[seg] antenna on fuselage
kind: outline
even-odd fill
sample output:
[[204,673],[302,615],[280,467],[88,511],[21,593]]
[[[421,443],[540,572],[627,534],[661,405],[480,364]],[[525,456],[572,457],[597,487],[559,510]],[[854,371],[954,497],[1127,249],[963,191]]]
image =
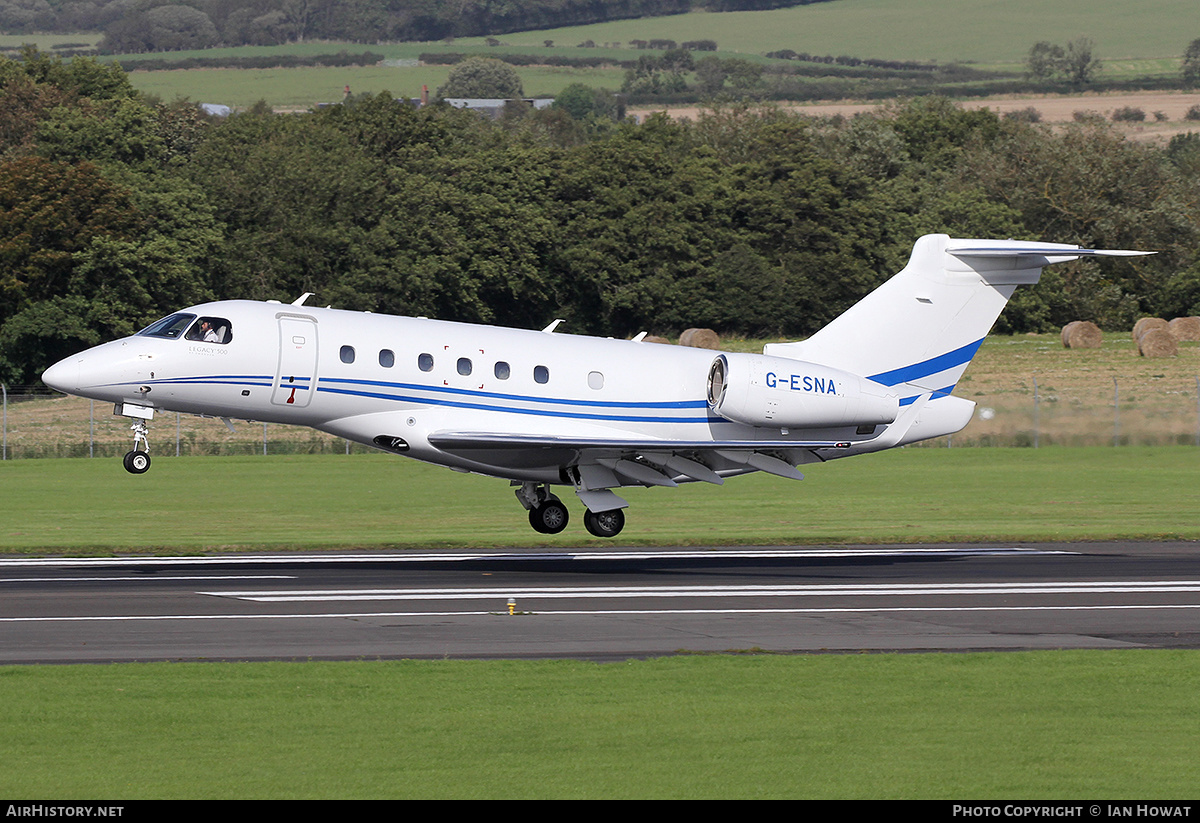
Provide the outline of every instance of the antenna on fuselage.
[[547,333],[554,333],[555,329],[563,322],[563,319],[555,319],[554,321],[542,330],[542,332]]
[[290,304],[296,306],[302,306],[308,298],[314,294],[311,292],[306,292]]

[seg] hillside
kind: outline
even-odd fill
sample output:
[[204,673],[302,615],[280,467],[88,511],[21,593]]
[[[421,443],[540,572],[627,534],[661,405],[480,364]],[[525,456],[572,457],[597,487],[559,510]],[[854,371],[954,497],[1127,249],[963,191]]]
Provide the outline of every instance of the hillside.
[[[502,35],[503,44],[540,47],[546,39],[561,45],[574,45],[590,39],[597,44],[624,43],[637,39],[667,38],[679,41],[714,39],[722,51],[758,54],[785,48],[813,53],[914,61],[1020,63],[1034,43],[1043,40],[1062,42],[1081,36],[1094,40],[1102,58],[1178,58],[1191,40],[1200,37],[1200,19],[1193,28],[1179,24],[1196,16],[1193,0],[1143,0],[1132,15],[1128,3],[1111,0],[910,0],[836,0],[832,2],[765,11],[714,13],[703,12]],[[460,38],[459,44],[483,44],[482,38]]]

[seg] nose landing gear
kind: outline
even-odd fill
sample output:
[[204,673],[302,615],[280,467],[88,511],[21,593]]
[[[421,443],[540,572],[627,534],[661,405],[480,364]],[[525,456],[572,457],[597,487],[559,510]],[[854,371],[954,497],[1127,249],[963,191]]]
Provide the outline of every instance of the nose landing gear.
[[135,474],[139,474],[143,473],[149,469],[151,463],[151,459],[147,451],[133,450],[126,453],[123,459],[123,465],[128,472]]
[[134,433],[134,448],[125,454],[123,460],[124,467],[129,473],[140,474],[145,472],[150,468],[151,460],[149,453],[148,430],[147,421],[153,418],[153,408],[137,406],[127,403],[116,406],[115,413],[134,419],[131,429]]

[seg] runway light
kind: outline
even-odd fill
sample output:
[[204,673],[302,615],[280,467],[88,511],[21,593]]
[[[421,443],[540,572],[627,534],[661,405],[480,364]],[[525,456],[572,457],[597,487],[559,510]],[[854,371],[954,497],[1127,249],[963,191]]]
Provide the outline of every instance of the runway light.
[[510,616],[515,615],[515,598],[510,598],[508,601],[508,611]]

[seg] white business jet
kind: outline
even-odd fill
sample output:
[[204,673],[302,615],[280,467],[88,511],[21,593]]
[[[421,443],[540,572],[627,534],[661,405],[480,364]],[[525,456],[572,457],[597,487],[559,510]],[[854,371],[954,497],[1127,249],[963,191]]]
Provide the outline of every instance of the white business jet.
[[613,537],[623,529],[627,502],[614,491],[627,486],[669,486],[696,480],[721,485],[727,477],[758,471],[800,480],[799,465],[872,452],[960,431],[970,419],[976,404],[950,393],[1017,285],[1036,284],[1043,266],[1087,256],[1134,256],[1143,252],[1091,250],[1060,244],[952,239],[944,234],[919,238],[907,267],[806,341],[766,345],[762,354],[723,353],[643,342],[556,334],[553,324],[540,332],[304,306],[308,294],[291,304],[234,300],[195,305],[155,322],[135,335],[89,349],[49,367],[42,379],[58,391],[115,403],[115,414],[133,418],[134,446],[123,463],[135,475],[149,469],[148,421],[163,411],[301,425],[419,460],[510,480],[534,530],[551,535],[565,529],[570,514],[552,488],[571,487],[586,508],[585,526],[594,536]]

